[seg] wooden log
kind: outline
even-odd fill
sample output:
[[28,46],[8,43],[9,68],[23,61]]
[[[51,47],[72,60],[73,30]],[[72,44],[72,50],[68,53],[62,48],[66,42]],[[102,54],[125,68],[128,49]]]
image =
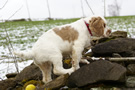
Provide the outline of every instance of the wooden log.
[[109,57],[105,58],[107,57],[104,58],[100,57],[87,57],[83,59],[92,60],[106,60],[116,62],[129,61],[135,61],[135,57],[115,57],[117,58]]

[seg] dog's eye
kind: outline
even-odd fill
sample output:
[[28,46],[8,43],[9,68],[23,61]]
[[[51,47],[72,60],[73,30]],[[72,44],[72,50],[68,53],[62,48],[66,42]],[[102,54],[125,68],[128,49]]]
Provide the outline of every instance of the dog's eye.
[[106,27],[106,24],[104,22],[104,27]]

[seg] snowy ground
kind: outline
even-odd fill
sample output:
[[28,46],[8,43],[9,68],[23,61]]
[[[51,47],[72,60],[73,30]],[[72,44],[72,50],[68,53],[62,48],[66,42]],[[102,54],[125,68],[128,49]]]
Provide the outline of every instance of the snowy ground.
[[[12,46],[13,46],[14,50],[26,50],[30,49],[33,45],[34,43],[42,33],[51,28],[55,26],[60,25],[71,22],[71,21],[58,22],[54,23],[50,22],[45,22],[41,21],[43,22],[29,22],[23,23],[25,22],[13,23],[6,23],[6,29],[10,38]],[[6,41],[7,35],[6,37],[5,28],[1,26],[5,24],[0,24],[0,32],[0,80],[5,79],[6,79],[5,75],[9,73],[13,73],[16,72],[16,68],[14,62],[14,58],[13,60],[10,50],[9,52],[9,47],[11,50],[11,45]],[[125,19],[119,18],[115,18],[107,19],[109,27],[114,31],[119,30],[127,31],[129,37],[135,38],[135,17],[129,17]],[[29,65],[33,62],[33,60],[21,61],[21,59],[19,58],[17,58],[18,63],[17,61],[19,71],[23,70],[23,68]],[[11,51],[13,51],[12,49]]]

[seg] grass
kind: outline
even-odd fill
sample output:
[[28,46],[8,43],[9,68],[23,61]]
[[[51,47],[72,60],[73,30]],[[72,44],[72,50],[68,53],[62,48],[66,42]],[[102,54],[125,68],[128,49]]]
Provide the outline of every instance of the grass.
[[128,32],[128,36],[131,37],[135,38],[135,16],[122,16],[120,17],[108,17],[106,18],[108,22],[109,27],[114,30],[118,30],[127,31]]
[[[51,28],[55,26],[56,26],[72,22],[76,20],[77,19],[67,19],[65,20],[57,20],[41,21],[25,21],[9,22],[4,23],[6,24],[0,23],[0,28],[1,28],[0,32],[2,35],[0,36],[0,42],[2,42],[1,40],[4,40],[6,36],[5,34],[5,30],[3,29],[5,29],[4,25],[6,26],[6,30],[7,30],[11,39],[12,43],[16,43],[20,44],[27,41],[28,40],[23,40],[23,38],[27,37],[30,41],[34,41],[38,38],[34,38],[40,36],[42,33]],[[18,39],[19,40],[14,40],[14,39]],[[2,45],[1,43],[0,46]]]

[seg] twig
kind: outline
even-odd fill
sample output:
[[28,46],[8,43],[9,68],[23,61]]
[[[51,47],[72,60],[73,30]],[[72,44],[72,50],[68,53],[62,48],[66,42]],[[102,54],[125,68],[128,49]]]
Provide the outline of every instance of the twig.
[[[6,40],[8,43],[7,47],[8,47],[8,49],[11,54],[11,56],[13,57],[15,65],[17,71],[19,73],[18,64],[17,63],[16,57],[13,55],[12,50],[14,50],[10,40],[11,41],[6,29],[5,23],[3,23],[4,25],[3,26],[4,26],[4,29],[6,33],[6,36],[7,37]],[[9,45],[11,45],[9,46]],[[10,47],[11,46],[11,48]],[[12,49],[12,50],[11,49]]]
[[7,19],[8,20],[14,16],[19,10],[22,10],[20,9],[24,6],[22,5],[18,10]]
[[5,7],[8,1],[9,0],[7,0],[4,5],[0,8],[1,9]]

